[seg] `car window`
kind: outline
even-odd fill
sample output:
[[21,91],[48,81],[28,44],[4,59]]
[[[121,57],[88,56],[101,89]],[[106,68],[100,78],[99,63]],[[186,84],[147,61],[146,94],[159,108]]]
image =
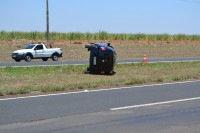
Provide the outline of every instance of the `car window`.
[[42,50],[43,49],[43,45],[37,45],[35,49],[38,50]]
[[31,49],[36,45],[30,44],[23,49]]

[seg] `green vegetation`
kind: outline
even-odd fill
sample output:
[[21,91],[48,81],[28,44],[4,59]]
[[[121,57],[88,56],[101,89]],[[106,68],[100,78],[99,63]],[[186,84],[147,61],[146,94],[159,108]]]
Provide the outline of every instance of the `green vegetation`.
[[73,66],[61,66],[39,67],[15,68],[9,67],[0,69],[0,76],[1,74],[0,83],[0,96],[7,95],[11,95],[41,92],[69,91],[73,91],[85,89],[100,88],[104,88],[116,86],[120,86],[140,84],[162,82],[166,82],[179,81],[193,79],[200,79],[200,62],[191,62],[189,63],[165,63],[145,64],[141,63],[137,64],[124,64],[116,65],[115,71],[117,72],[116,74],[111,76],[101,75],[95,75],[83,74],[87,67],[87,65]]
[[[49,67],[17,68],[13,68],[9,67],[0,69],[0,96],[44,92],[67,91],[73,91],[92,88],[99,88],[140,84],[159,82],[167,82],[194,79],[200,79],[200,62],[193,62],[191,63],[172,63],[164,64],[166,63],[148,64],[134,64],[116,65],[116,74],[112,76],[98,75],[89,75],[83,74],[87,67],[86,65],[80,66],[65,66]],[[147,58],[185,57],[200,57],[200,35],[192,35],[178,34],[174,35],[166,34],[144,34],[140,33],[136,34],[118,34],[108,33],[104,31],[101,31],[97,33],[82,33],[76,32],[66,33],[50,32],[50,39],[53,46],[62,48],[63,52],[63,58],[60,60],[88,60],[89,56],[89,52],[84,48],[85,44],[94,41],[111,41],[116,50],[118,59],[125,58],[143,58],[144,52],[147,52]],[[21,49],[28,43],[32,41],[43,41],[47,38],[44,32],[10,32],[0,31],[0,39],[1,47],[0,51],[1,55],[0,60],[2,62],[14,61],[11,58],[11,53],[15,50]],[[79,44],[81,45],[74,45]]]
[[[112,40],[116,40],[121,41],[119,40],[136,41],[187,41],[185,40],[189,41],[200,40],[200,35],[195,35],[175,34],[174,35],[168,34],[146,34],[140,33],[134,34],[120,33],[118,34],[110,33],[103,31],[101,31],[96,33],[92,33],[86,32],[88,33],[73,32],[67,33],[51,32],[50,35],[50,39],[53,40],[57,40],[61,41],[66,40],[72,41],[73,40],[89,40],[87,41],[94,40],[106,40],[110,41]],[[1,31],[0,34],[0,40],[15,40],[19,39],[36,40],[45,40],[46,38],[45,32],[36,32],[38,31],[32,32],[16,32],[18,31],[9,32]]]

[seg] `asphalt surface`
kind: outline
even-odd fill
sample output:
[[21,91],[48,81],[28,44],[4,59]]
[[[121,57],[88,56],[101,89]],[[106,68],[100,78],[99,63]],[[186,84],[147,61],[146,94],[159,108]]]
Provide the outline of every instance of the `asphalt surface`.
[[[25,97],[9,99],[0,99],[0,132],[3,133],[75,133],[131,133],[135,132],[140,133],[167,133],[171,132],[192,133],[198,133],[200,129],[200,81],[190,81],[186,82],[170,83],[151,85],[137,86],[122,88],[118,88],[70,93],[56,94],[43,96]],[[125,109],[122,107],[128,107]]]
[[[88,61],[76,60],[61,61],[57,61],[55,62],[50,60],[46,62],[44,62],[39,60],[35,60],[31,62],[20,61],[22,62],[0,62],[0,67],[24,67],[41,66],[53,66],[70,65],[76,65],[89,64],[89,59]],[[152,63],[161,62],[183,62],[196,61],[200,61],[200,57],[192,57],[188,58],[150,58],[149,57],[148,62]],[[130,58],[126,59],[117,59],[116,63],[139,63],[143,62],[143,58]]]

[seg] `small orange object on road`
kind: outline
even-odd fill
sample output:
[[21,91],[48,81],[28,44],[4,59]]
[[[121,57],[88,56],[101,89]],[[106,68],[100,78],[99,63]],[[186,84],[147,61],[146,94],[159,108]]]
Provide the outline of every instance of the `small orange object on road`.
[[148,62],[147,57],[147,55],[145,51],[144,54],[143,63],[146,64]]

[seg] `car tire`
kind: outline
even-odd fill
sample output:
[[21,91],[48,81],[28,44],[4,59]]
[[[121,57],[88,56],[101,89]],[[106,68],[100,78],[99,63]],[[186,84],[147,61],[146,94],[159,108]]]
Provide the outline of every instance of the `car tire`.
[[20,62],[22,60],[18,59],[15,59],[16,62]]
[[43,61],[47,61],[49,59],[47,58],[42,58]]
[[53,54],[52,57],[53,62],[54,61],[58,61],[58,55],[57,54]]
[[29,55],[26,55],[24,59],[26,62],[30,62],[32,60],[32,56],[28,54]]

